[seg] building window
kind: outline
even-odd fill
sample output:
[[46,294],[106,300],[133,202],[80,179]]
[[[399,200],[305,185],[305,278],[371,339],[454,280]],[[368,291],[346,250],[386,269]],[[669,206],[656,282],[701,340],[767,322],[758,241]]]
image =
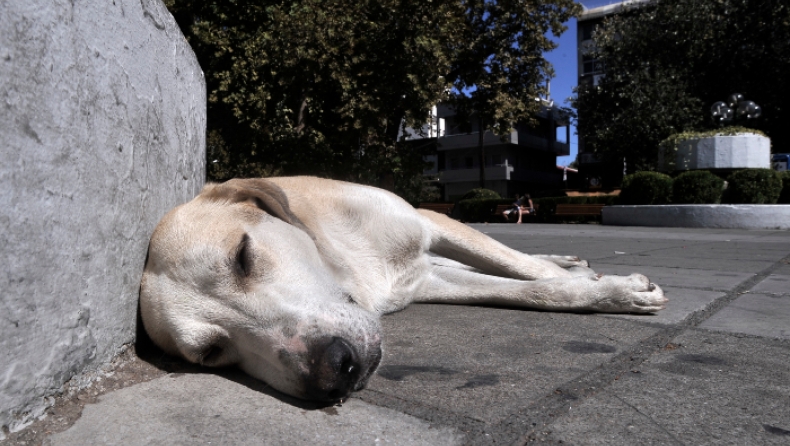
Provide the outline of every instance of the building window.
[[492,155],[491,158],[492,165],[499,165],[503,164],[502,155],[500,154],[496,155]]
[[458,158],[457,158],[454,157],[449,159],[449,170],[455,170],[459,168],[458,162]]
[[465,167],[468,169],[470,169],[474,167],[474,161],[472,157],[466,157],[465,160]]
[[584,76],[601,73],[603,72],[603,64],[600,60],[596,59],[591,56],[587,55],[582,55],[582,76]]
[[582,40],[588,40],[592,39],[594,31],[597,26],[597,24],[587,22],[589,23],[583,23],[581,27]]

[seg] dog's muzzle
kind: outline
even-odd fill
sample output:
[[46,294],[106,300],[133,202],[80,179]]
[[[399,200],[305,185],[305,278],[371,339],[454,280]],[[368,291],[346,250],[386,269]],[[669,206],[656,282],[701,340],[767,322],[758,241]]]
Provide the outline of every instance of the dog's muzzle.
[[331,337],[312,343],[309,349],[308,358],[309,373],[305,378],[305,399],[321,401],[336,401],[344,399],[353,391],[362,390],[381,361],[381,351],[380,346],[371,347],[369,353],[363,356],[345,339],[338,337]]

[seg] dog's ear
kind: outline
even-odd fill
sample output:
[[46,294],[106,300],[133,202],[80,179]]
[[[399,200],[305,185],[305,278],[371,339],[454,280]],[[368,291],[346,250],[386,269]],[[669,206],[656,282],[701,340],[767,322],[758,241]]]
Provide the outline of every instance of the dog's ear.
[[264,179],[232,179],[223,183],[217,184],[208,184],[201,193],[202,197],[215,201],[224,201],[232,203],[242,203],[247,202],[276,217],[290,224],[297,224],[298,220],[290,210],[286,196],[280,187]]

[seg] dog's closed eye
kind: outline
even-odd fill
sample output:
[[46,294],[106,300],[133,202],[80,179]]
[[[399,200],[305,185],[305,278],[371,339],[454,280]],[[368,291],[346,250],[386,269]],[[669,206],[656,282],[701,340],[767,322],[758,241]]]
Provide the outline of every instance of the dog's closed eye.
[[254,258],[250,244],[250,237],[245,233],[241,241],[238,246],[235,255],[234,264],[234,268],[237,275],[244,278],[249,277],[252,271],[253,267]]
[[212,345],[202,352],[199,359],[200,359],[199,364],[206,366],[217,365],[223,354],[223,350],[220,346]]

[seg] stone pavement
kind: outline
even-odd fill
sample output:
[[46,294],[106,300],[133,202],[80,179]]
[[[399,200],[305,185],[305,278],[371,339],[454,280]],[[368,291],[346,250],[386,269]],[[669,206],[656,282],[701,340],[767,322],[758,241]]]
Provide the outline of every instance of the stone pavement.
[[81,418],[69,429],[46,439],[51,445],[119,444],[129,445],[234,444],[252,445],[339,444],[576,444],[580,445],[715,444],[790,444],[790,231],[615,227],[592,225],[491,224],[473,226],[512,247],[528,253],[575,254],[589,260],[596,271],[612,274],[643,273],[662,287],[671,300],[667,309],[655,316],[570,314],[485,307],[414,305],[404,311],[384,317],[385,356],[380,369],[367,388],[340,406],[319,407],[288,398],[237,372],[174,373],[101,396],[98,403],[86,405]]

